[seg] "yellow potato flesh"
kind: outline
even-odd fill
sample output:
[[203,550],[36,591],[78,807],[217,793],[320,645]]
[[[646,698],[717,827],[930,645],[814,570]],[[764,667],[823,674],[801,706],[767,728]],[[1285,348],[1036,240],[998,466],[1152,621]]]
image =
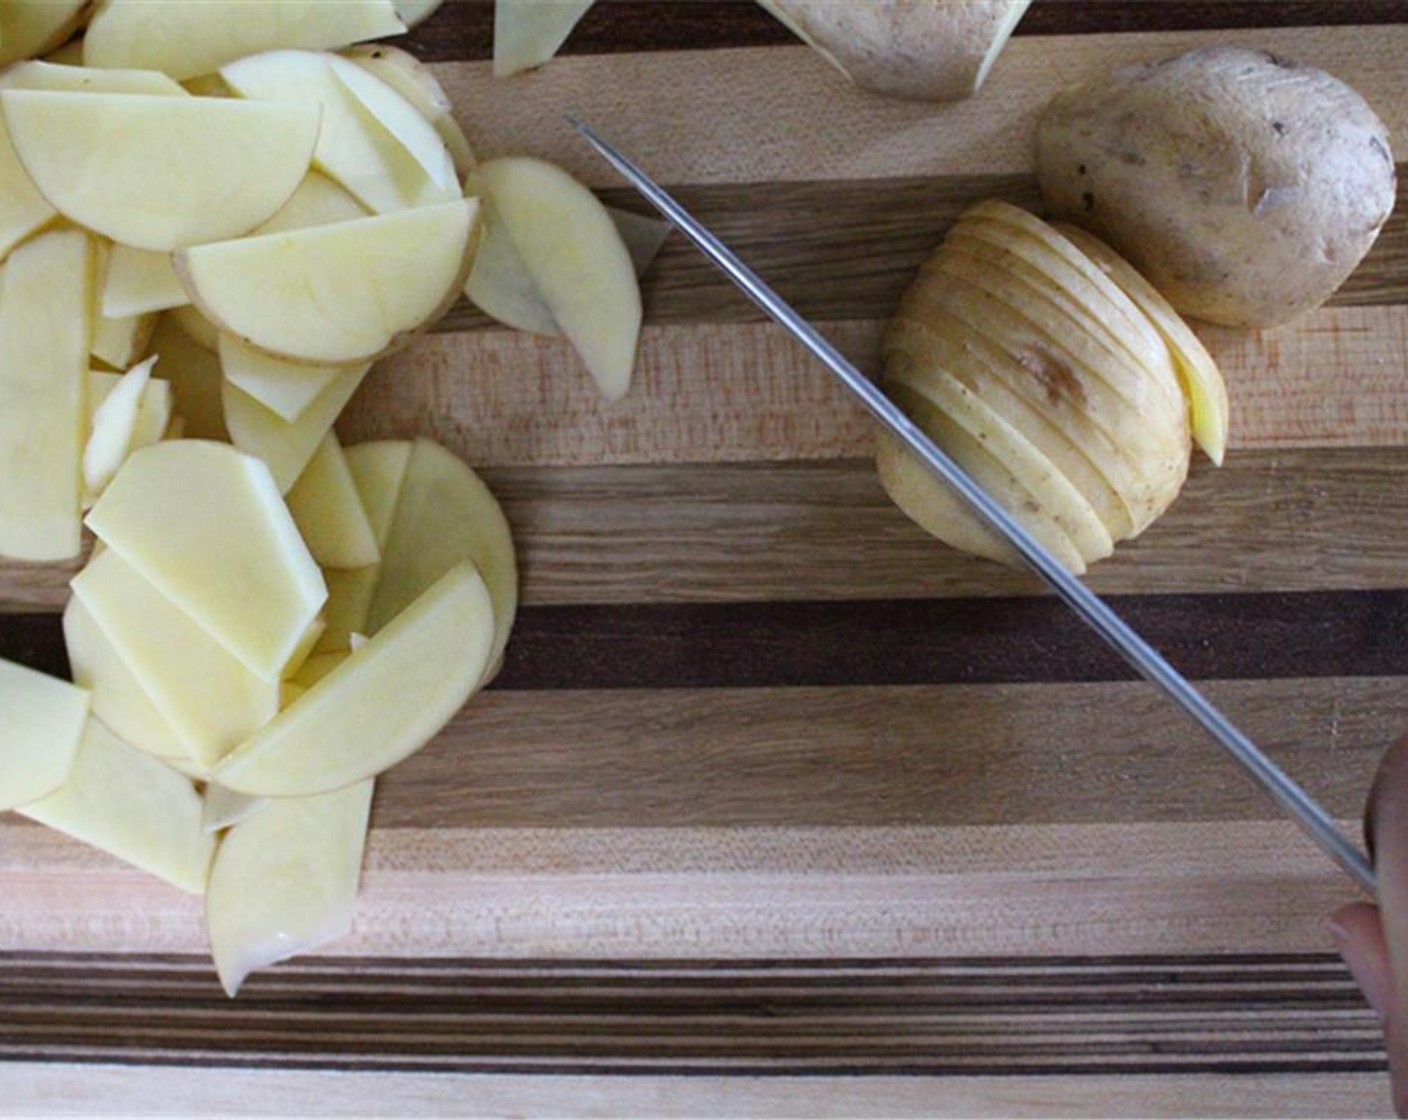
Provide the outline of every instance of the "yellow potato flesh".
[[158,358],[154,373],[172,386],[174,409],[185,422],[185,437],[194,439],[227,440],[229,436],[224,417],[222,394],[223,382],[219,362],[215,354],[198,344],[168,312],[159,322],[149,347]]
[[88,522],[96,535],[257,676],[276,681],[326,600],[326,587],[266,466],[228,446],[206,441],[165,441],[132,455],[89,515]]
[[258,806],[225,834],[212,867],[206,897],[206,922],[217,970],[226,993],[233,997],[250,972],[344,936],[351,928],[374,784],[369,780],[333,792],[307,797],[269,800]]
[[83,469],[86,493],[96,496],[106,487],[133,449],[140,415],[154,359],[148,359],[121,376],[99,405],[92,409],[91,430],[84,450]]
[[315,364],[348,364],[370,361],[439,314],[462,284],[478,204],[470,199],[354,221],[201,246],[176,254],[176,268],[198,308],[223,330],[268,353]]
[[214,845],[201,826],[201,800],[190,780],[161,761],[122,742],[98,720],[88,720],[67,781],[59,790],[18,810],[22,815],[65,833],[159,877],[188,892],[199,894],[204,890]]
[[[131,439],[130,451],[139,450],[163,438],[171,420],[173,405],[172,387],[169,383],[153,376],[143,387]],[[89,370],[88,403],[91,430],[93,417],[110,394],[122,380],[124,375],[101,370]]]
[[159,96],[189,96],[188,92],[168,76],[153,70],[127,69],[98,70],[78,65],[63,65],[48,61],[35,60],[16,65],[0,74],[0,89],[23,89],[71,92],[145,94]]
[[202,812],[202,828],[208,833],[218,832],[240,823],[265,803],[263,799],[227,790],[215,783],[209,783],[203,795]]
[[152,250],[165,250],[238,236],[269,218],[288,199],[308,169],[320,125],[316,106],[189,97],[4,89],[0,103],[15,151],[38,189],[55,209],[76,223],[127,245]]
[[496,77],[505,77],[543,64],[553,57],[594,0],[560,0],[546,4],[539,0],[496,0],[494,11],[493,70]]
[[11,662],[0,660],[0,746],[0,811],[36,801],[60,788],[66,781],[88,717],[91,695],[84,689]]
[[489,665],[494,641],[493,607],[484,582],[471,564],[465,563],[450,571],[412,605],[225,760],[212,775],[220,784],[245,793],[275,797],[295,797],[338,789],[376,775],[423,747],[469,699]]
[[70,597],[63,618],[65,643],[75,683],[88,690],[92,695],[91,712],[124,741],[143,752],[165,759],[187,758],[187,749],[150,697],[112,641],[79,598]]
[[400,34],[406,29],[388,0],[230,0],[110,0],[94,14],[84,38],[84,65],[101,68],[138,67],[159,70],[180,81],[212,73],[231,60],[275,48],[336,49],[361,41]]
[[0,288],[0,479],[0,555],[28,561],[54,561],[72,558],[80,553],[82,485],[81,459],[88,418],[86,402],[92,273],[89,237],[79,231],[58,231],[41,235],[14,250],[5,265]]
[[111,642],[122,661],[174,733],[187,754],[203,765],[212,765],[274,717],[279,705],[279,683],[253,674],[110,548],[94,559],[72,582],[75,596]]
[[325,225],[368,217],[369,213],[353,196],[335,182],[317,171],[310,171],[287,201],[273,216],[254,231],[255,236]]
[[324,439],[303,473],[287,495],[287,504],[315,560],[323,568],[354,569],[377,563],[380,558],[379,549],[339,443],[334,435],[329,434]]
[[460,176],[467,176],[474,168],[476,161],[467,138],[453,116],[453,107],[448,95],[430,70],[414,56],[403,50],[384,44],[352,47],[343,53],[348,60],[370,72],[397,91],[430,123],[446,146]]
[[333,366],[311,366],[283,361],[247,346],[231,336],[225,335],[220,338],[219,354],[221,367],[226,380],[287,423],[295,423],[308,408],[346,372],[347,367]]
[[116,244],[109,250],[101,303],[102,315],[116,318],[179,307],[189,302],[188,298],[176,274],[169,253],[149,251]]

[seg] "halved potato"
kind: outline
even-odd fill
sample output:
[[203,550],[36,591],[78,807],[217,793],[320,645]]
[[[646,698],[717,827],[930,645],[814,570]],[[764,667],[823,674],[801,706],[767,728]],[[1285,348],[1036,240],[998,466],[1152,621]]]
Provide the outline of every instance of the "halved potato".
[[224,415],[233,445],[267,464],[280,493],[287,493],[303,473],[339,415],[371,367],[364,364],[338,370],[337,376],[292,423],[285,421],[228,381],[223,387]]
[[326,599],[326,586],[265,465],[227,445],[195,440],[161,442],[132,455],[88,516],[88,524],[102,541],[262,679],[277,681]]
[[246,793],[276,797],[297,797],[339,789],[380,773],[421,748],[451,719],[478,687],[490,663],[494,640],[493,606],[487,588],[472,564],[465,562],[451,570],[412,605],[225,760],[212,775],[223,786]]
[[486,198],[486,235],[482,261],[471,275],[465,294],[488,314],[512,323],[512,309],[503,305],[514,289],[496,278],[491,266],[502,263],[509,253],[492,245],[493,239],[507,237],[533,290],[551,314],[552,321],[572,343],[603,393],[610,400],[620,399],[629,388],[639,337],[642,314],[640,293],[632,260],[609,214],[592,192],[555,165],[533,158],[501,158],[482,164],[471,177],[469,190]]
[[317,106],[298,103],[250,102],[205,98],[12,89],[0,91],[0,105],[15,150],[38,190],[54,208],[77,224],[139,249],[164,250],[232,237],[248,232],[279,209],[306,173],[320,129]]
[[454,301],[471,261],[469,250],[479,208],[475,199],[464,200],[331,225],[199,246],[179,252],[175,258],[177,271],[198,309],[221,329],[266,352],[311,364],[348,364],[371,361],[435,319]]
[[201,800],[190,780],[159,760],[124,743],[96,719],[88,719],[66,783],[54,793],[18,809],[22,815],[63,832],[192,893],[200,894],[204,889],[214,847],[213,839],[201,828]]
[[233,997],[251,971],[336,940],[351,930],[374,783],[370,780],[319,796],[270,800],[258,806],[230,829],[221,843],[211,871],[206,899],[206,922],[218,975],[227,994]]
[[378,544],[367,518],[341,447],[334,434],[329,433],[322,441],[309,464],[287,495],[287,504],[315,560],[325,569],[357,569],[378,563],[380,559]]
[[5,265],[0,286],[0,479],[0,555],[31,561],[57,561],[77,556],[81,547],[82,449],[87,433],[86,395],[93,271],[89,237],[81,231],[67,230],[44,233],[14,250]]
[[241,0],[102,0],[90,21],[84,40],[84,65],[101,68],[136,67],[159,70],[178,80],[214,73],[231,60],[275,48],[336,49],[358,42],[402,33],[406,29],[389,0]]
[[0,811],[34,802],[60,788],[67,779],[88,718],[91,697],[85,689],[0,658],[0,710],[5,716],[0,722]]

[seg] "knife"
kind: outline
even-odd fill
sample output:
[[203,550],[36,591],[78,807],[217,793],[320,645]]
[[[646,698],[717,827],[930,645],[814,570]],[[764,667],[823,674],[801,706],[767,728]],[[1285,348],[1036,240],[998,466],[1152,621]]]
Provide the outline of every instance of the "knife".
[[664,217],[680,229],[699,250],[772,319],[789,331],[849,389],[884,428],[908,447],[932,475],[950,486],[985,526],[1002,538],[1087,626],[1228,753],[1323,850],[1372,897],[1378,891],[1371,861],[1343,834],[1327,811],[1272,761],[1260,749],[1106,603],[1067,570],[914,423],[888,397],[722,243],[636,165],[584,123],[568,117],[570,125]]

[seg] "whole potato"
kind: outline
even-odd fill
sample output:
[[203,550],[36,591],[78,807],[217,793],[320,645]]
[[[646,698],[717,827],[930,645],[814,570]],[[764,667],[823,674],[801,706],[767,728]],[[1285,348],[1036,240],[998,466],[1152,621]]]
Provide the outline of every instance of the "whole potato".
[[1067,89],[1051,101],[1038,125],[1036,154],[1039,183],[1051,211],[1107,239],[1183,313],[1226,325],[1262,327],[1283,323],[1324,303],[1368,252],[1395,203],[1395,170],[1386,127],[1360,95],[1330,74],[1264,52],[1209,47],[1160,62],[1122,68],[1106,79]]

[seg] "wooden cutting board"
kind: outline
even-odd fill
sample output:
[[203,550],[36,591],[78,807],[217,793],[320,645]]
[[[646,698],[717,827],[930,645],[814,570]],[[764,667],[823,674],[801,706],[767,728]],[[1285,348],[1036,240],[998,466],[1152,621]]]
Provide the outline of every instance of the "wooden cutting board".
[[[1379,1032],[1329,944],[1325,916],[1353,890],[1235,771],[1025,577],[946,551],[889,507],[871,472],[869,422],[790,341],[675,238],[646,280],[647,319],[635,388],[622,404],[603,405],[567,346],[499,329],[462,304],[437,332],[380,366],[343,419],[343,438],[432,435],[480,466],[507,507],[521,553],[525,605],[503,674],[434,744],[380,781],[356,932],[321,955],[260,974],[229,1004],[205,959],[199,902],[18,818],[0,819],[0,1114],[441,1114],[447,1112],[737,1115],[826,1113],[1363,1115],[1388,1109]],[[1037,3],[977,100],[945,109],[859,94],[750,4],[602,3],[550,67],[507,83],[490,78],[488,7],[450,3],[411,40],[432,61],[481,155],[528,151],[561,162],[616,203],[640,207],[567,130],[564,111],[586,118],[664,182],[860,363],[873,370],[880,326],[917,266],[963,206],[988,196],[1038,203],[1028,159],[1034,117],[1054,90],[1119,63],[1222,42],[1269,48],[1352,79],[1408,152],[1408,7],[1401,3],[1156,5]],[[1207,329],[1234,398],[1233,447],[1221,471],[1200,460],[1172,513],[1090,579],[1351,828],[1381,749],[1408,725],[1408,208],[1402,203],[1371,256],[1328,308],[1265,336]],[[71,569],[0,566],[0,655],[62,669],[58,619]]]

